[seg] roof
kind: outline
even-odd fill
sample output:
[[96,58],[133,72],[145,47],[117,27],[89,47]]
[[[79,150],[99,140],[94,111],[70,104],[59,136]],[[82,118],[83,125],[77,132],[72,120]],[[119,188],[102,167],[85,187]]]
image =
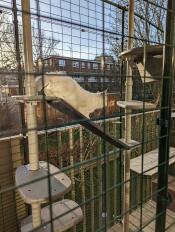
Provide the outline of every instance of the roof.
[[[71,60],[74,61],[86,62],[93,63],[101,63],[100,59],[99,61],[100,56],[95,57],[95,59],[94,60],[86,59],[78,58],[74,57],[70,57],[55,55],[51,56],[50,56],[43,58],[43,60],[47,60],[52,58],[57,59]],[[112,56],[106,56],[105,54],[105,60],[106,62],[104,63],[109,64],[113,64],[115,62]]]

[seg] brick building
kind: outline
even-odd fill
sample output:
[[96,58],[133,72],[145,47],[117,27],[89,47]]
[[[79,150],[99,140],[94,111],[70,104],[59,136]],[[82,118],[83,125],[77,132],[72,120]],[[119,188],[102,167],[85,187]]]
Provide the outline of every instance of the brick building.
[[90,60],[74,58],[67,57],[61,56],[51,56],[49,57],[44,59],[44,67],[45,71],[51,72],[58,71],[66,71],[68,75],[70,75],[85,88],[91,90],[99,90],[104,88],[108,88],[112,90],[114,86],[112,83],[116,82],[116,78],[118,75],[118,67],[115,62],[114,58],[111,56],[105,56],[104,60],[102,56],[97,56],[94,60]]
[[[50,56],[44,60],[44,66],[45,72],[66,71],[68,75],[70,75],[81,85],[86,89],[90,91],[101,91],[108,88],[108,92],[112,91],[116,93],[116,90],[119,85],[114,83],[120,83],[120,77],[116,68],[115,62],[112,56],[105,56],[105,61],[104,70],[102,67],[103,60],[101,56],[97,57],[93,60],[78,59],[74,58],[59,56]],[[12,102],[10,96],[14,95],[18,95],[18,78],[15,74],[12,76],[4,73],[3,78],[1,78],[0,94],[1,114],[3,117],[0,124],[0,128],[7,129],[20,129],[20,113],[19,104]],[[47,105],[47,114],[48,126],[56,125],[69,120],[65,115],[60,112],[56,112],[53,108]],[[38,102],[36,109],[37,112],[38,126],[42,127],[44,121],[42,104]],[[13,118],[13,124],[9,124],[9,118]]]

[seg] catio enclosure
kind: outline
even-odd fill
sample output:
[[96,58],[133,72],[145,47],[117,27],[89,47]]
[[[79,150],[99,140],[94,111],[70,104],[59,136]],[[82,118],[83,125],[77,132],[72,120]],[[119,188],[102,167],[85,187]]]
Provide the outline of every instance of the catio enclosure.
[[[174,77],[175,65],[174,61],[175,29],[175,2],[170,0],[53,0],[0,0],[0,7],[0,232],[54,231],[95,232],[105,231],[110,232],[118,231],[131,232],[152,232],[175,231],[175,149]],[[52,94],[56,88],[56,95]]]

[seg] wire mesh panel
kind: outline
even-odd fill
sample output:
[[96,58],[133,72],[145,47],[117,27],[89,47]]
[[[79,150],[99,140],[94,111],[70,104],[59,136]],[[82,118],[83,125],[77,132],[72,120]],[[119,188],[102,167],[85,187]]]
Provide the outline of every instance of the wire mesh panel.
[[0,232],[19,231],[75,231],[79,232],[116,231],[132,232],[141,231],[174,231],[175,213],[174,163],[175,159],[174,126],[174,94],[173,90],[174,72],[174,13],[175,7],[173,1],[159,0],[155,1],[141,0],[122,1],[118,0],[5,0],[1,0],[0,5],[0,109],[1,113],[0,128]]

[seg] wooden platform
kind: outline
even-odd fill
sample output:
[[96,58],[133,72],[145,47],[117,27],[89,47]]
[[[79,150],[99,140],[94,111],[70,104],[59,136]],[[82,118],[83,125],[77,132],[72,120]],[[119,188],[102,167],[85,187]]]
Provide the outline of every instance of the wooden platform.
[[[17,168],[15,177],[16,181],[16,186],[23,185],[25,186],[23,186],[18,188],[18,192],[19,191],[21,196],[25,202],[29,204],[36,203],[46,203],[49,199],[48,177],[48,173],[47,164],[45,161],[40,161],[39,164],[40,168],[36,171],[30,171],[30,166],[28,165],[24,165]],[[65,194],[71,190],[71,181],[69,177],[62,172],[59,173],[60,170],[56,167],[51,164],[49,164],[50,174],[58,173],[50,177],[51,189],[50,189],[52,197],[53,200],[63,196]]]
[[[154,219],[156,215],[156,203],[150,200],[149,202],[144,205],[142,209],[143,214],[142,219],[143,224],[142,225],[143,230],[140,230],[140,208],[139,208],[131,213],[130,218],[130,232],[142,231],[143,232],[155,232],[155,219]],[[175,230],[174,224],[173,223],[175,222],[175,213],[169,210],[167,210],[166,227],[167,228],[169,229],[165,230],[169,232],[174,232]],[[123,228],[123,225],[121,224],[117,224],[106,231],[108,232],[122,232]],[[174,225],[170,226],[172,224]]]
[[42,95],[31,96],[25,95],[15,95],[17,96],[12,96],[12,98],[16,100],[18,102],[22,103],[26,102],[27,103],[32,102],[43,101],[48,100],[46,101],[54,100],[58,99],[54,97],[50,97]]
[[[141,145],[141,143],[137,141],[133,140],[129,140],[131,141],[129,143],[125,143],[130,147],[130,149],[138,148],[137,147]],[[123,138],[118,140],[121,140],[119,141],[125,142],[125,139]]]
[[155,109],[156,107],[156,105],[152,103],[145,102],[134,100],[130,101],[118,101],[117,104],[119,107],[127,109],[136,110],[143,110],[143,107],[146,111],[147,110]]
[[[158,169],[157,164],[158,166],[158,149],[156,149],[154,150],[144,154],[143,158],[144,166],[143,164],[143,169],[144,175],[151,176],[157,173]],[[136,172],[140,174],[142,173],[142,157],[141,155],[133,159],[131,159],[130,167],[132,171]],[[169,164],[173,164],[175,161],[175,148],[173,147],[171,147],[170,150],[170,157]]]
[[[78,204],[71,200],[66,199],[59,202],[52,204],[52,210],[53,224],[54,232],[62,232],[71,228],[82,221],[83,217],[82,211]],[[50,213],[50,207],[48,206],[43,208],[42,208],[41,212],[42,224],[46,223],[46,225],[42,226],[34,231],[41,232],[51,232]],[[23,220],[21,224],[21,232],[27,232],[32,231],[32,216],[29,216]]]
[[91,120],[84,115],[80,113],[80,112],[65,101],[61,99],[60,99],[56,101],[48,101],[48,103],[50,106],[63,113],[70,116],[72,120],[77,120],[80,125],[81,125],[92,132],[94,134],[95,134],[103,139],[107,142],[119,148],[130,150],[131,148],[126,143],[121,141],[121,140],[114,138],[116,137],[111,136],[111,134],[107,132],[104,133],[104,131],[102,127],[101,127]]
[[[129,50],[125,51],[120,54],[120,58],[121,58],[124,60],[131,60],[135,62],[140,74],[143,83],[147,83],[156,81],[161,80],[162,73],[162,69],[159,67],[162,67],[162,63],[163,57],[162,59],[163,51],[163,46],[158,45],[158,46],[153,45],[149,45],[145,47],[139,47],[133,48]],[[144,64],[144,51],[146,54],[146,67]]]
[[[123,60],[127,60],[128,58],[132,57],[132,61],[133,59],[136,63],[136,61],[140,61],[140,59],[143,59],[144,53],[144,47],[135,47],[137,48],[133,48],[125,51],[121,53],[119,57],[123,59]],[[151,56],[162,55],[163,53],[163,46],[159,45],[155,46],[156,45],[149,45],[147,46],[146,47],[146,52],[147,56]]]

